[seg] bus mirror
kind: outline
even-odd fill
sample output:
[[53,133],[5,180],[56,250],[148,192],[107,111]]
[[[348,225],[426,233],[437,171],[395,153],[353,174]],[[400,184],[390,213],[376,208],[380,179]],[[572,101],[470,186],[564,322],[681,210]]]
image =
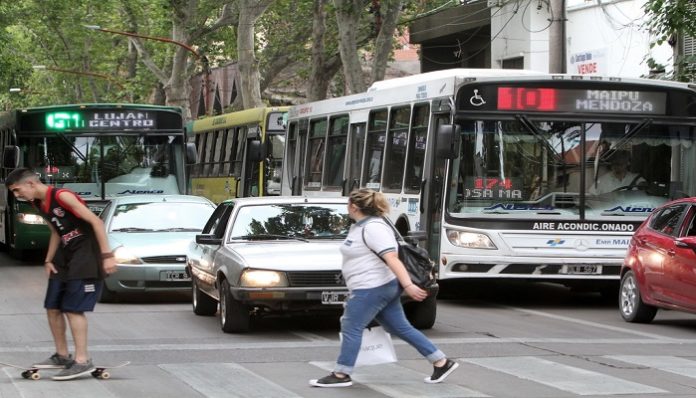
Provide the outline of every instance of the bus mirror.
[[5,147],[3,153],[3,167],[9,169],[14,169],[19,166],[20,154],[20,150],[18,146],[9,145]]
[[187,143],[186,146],[186,163],[190,165],[196,163],[197,161],[197,152],[196,145],[193,143]]
[[249,141],[248,147],[247,160],[251,162],[259,162],[263,160],[266,156],[266,147],[258,138],[253,140]]
[[461,127],[458,125],[440,125],[437,132],[437,142],[436,153],[438,157],[448,159],[454,159],[458,157],[459,153],[460,139]]

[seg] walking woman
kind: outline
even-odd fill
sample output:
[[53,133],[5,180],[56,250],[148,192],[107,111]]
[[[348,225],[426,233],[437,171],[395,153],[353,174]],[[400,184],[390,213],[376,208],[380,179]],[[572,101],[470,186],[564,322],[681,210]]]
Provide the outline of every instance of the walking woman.
[[460,365],[456,362],[451,360],[420,332],[409,323],[405,316],[400,297],[404,290],[413,300],[422,301],[427,297],[427,292],[412,283],[403,264],[398,258],[397,245],[393,230],[382,218],[389,210],[389,205],[382,194],[368,189],[359,189],[350,194],[348,209],[349,216],[355,221],[341,249],[343,257],[342,272],[350,293],[341,318],[341,328],[342,340],[339,357],[332,373],[322,378],[310,380],[310,385],[318,387],[346,387],[352,385],[351,375],[360,349],[363,330],[374,319],[390,333],[399,337],[408,343],[433,364],[434,369],[432,375],[424,379],[425,383],[440,383]]

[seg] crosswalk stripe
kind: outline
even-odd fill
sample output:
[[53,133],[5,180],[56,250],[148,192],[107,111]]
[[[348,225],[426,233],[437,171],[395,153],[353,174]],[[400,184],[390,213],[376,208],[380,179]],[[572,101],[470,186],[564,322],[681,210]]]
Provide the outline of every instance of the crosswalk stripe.
[[162,364],[158,366],[184,382],[207,398],[229,397],[250,398],[300,398],[300,396],[253,372],[236,363],[186,363],[184,364]]
[[459,361],[475,364],[492,370],[506,373],[519,378],[543,384],[561,390],[580,395],[603,395],[668,393],[664,390],[595,372],[535,357],[524,356],[519,357],[471,358],[464,358]]
[[696,361],[686,359],[673,356],[643,356],[621,355],[616,355],[614,356],[603,356],[606,358],[612,359],[624,362],[643,366],[691,378],[696,378]]
[[[371,389],[390,397],[401,398],[419,398],[423,397],[434,398],[442,398],[489,397],[486,394],[454,384],[446,382],[438,384],[427,384],[423,380],[427,375],[415,371],[395,364],[387,364],[374,367],[366,367],[356,368],[351,377],[353,381],[362,384]],[[329,372],[333,369],[334,362],[309,362],[311,364]]]

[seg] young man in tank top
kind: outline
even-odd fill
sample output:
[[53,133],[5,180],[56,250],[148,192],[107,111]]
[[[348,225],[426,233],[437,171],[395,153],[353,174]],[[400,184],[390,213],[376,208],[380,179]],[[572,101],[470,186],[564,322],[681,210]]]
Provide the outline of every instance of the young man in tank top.
[[[33,171],[25,168],[18,168],[7,176],[5,184],[16,198],[23,199],[32,204],[46,221],[51,233],[44,266],[48,279],[48,284],[44,305],[47,311],[48,323],[53,336],[56,352],[50,358],[32,365],[38,368],[63,369],[52,378],[56,380],[70,380],[89,373],[95,369],[88,353],[87,320],[85,313],[93,310],[102,288],[103,277],[116,271],[115,259],[109,248],[105,229],[102,220],[89,210],[81,198],[73,192],[66,189],[60,189],[44,184]],[[66,320],[72,333],[75,349],[74,359],[68,352],[66,333]]]

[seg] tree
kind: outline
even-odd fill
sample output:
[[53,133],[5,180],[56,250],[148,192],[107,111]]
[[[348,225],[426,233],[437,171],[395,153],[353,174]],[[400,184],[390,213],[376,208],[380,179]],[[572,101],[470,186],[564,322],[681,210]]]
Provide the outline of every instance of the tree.
[[237,46],[238,62],[240,73],[240,83],[242,94],[243,108],[249,108],[263,106],[260,90],[260,81],[258,65],[256,55],[255,25],[257,21],[274,0],[239,0],[239,5],[240,9],[237,36]]
[[[673,47],[680,38],[686,35],[696,38],[696,3],[692,0],[648,0],[644,7],[646,13],[647,25],[649,28],[657,37],[653,45],[658,45],[668,41]],[[681,54],[675,54],[674,64],[675,66],[674,77],[676,80],[689,81],[694,81],[696,78],[696,71],[692,65],[696,65],[696,56],[685,56]]]

